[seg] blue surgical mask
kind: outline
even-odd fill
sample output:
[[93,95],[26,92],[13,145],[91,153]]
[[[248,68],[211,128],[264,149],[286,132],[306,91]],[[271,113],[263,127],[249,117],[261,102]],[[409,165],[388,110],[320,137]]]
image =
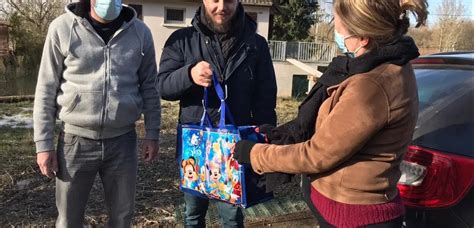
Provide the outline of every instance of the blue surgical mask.
[[120,0],[95,0],[94,10],[98,16],[104,20],[108,21],[112,21],[116,19],[119,16],[122,9],[122,1]]
[[345,44],[345,40],[351,37],[353,37],[353,35],[341,36],[343,35],[339,34],[336,30],[334,30],[335,34],[335,42],[338,48],[342,53],[351,58],[355,58],[355,54],[363,47],[362,45],[355,50],[354,52],[350,52]]

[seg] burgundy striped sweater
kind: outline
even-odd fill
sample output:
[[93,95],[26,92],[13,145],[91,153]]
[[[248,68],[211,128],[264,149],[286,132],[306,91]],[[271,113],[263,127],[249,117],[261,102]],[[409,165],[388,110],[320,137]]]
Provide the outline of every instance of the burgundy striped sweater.
[[337,202],[326,197],[320,193],[313,187],[311,187],[311,201],[324,219],[329,223],[337,227],[362,227],[366,225],[386,222],[397,218],[405,214],[405,210],[402,201],[399,195],[391,201],[383,204],[365,205],[356,205]]

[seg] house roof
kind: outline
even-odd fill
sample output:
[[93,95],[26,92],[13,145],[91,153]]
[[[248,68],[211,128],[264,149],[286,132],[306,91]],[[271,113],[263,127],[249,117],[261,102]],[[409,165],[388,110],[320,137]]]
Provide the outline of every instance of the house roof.
[[[260,6],[269,7],[273,6],[273,4],[272,0],[240,0],[243,5]],[[175,0],[172,2],[193,2],[197,2],[202,3],[202,0]],[[133,3],[138,1],[130,0],[129,1],[125,1],[125,3]],[[151,2],[163,2],[163,0],[154,0]]]
[[[271,7],[273,4],[272,0],[240,0],[240,1],[243,5],[260,6],[264,6]],[[202,3],[202,0],[190,0],[193,2],[198,2]],[[158,2],[160,0],[154,0]]]
[[247,5],[263,6],[267,6],[271,7],[273,4],[272,0],[241,0],[242,4]]

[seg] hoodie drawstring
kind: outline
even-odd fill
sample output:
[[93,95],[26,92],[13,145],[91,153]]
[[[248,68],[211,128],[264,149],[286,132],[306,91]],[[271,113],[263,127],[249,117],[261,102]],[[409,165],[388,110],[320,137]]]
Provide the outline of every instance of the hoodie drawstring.
[[73,21],[71,25],[69,36],[68,44],[67,48],[67,52],[66,54],[67,56],[70,52],[71,45],[72,41],[73,31],[74,29],[74,25],[77,23],[77,19],[75,18],[73,18]]

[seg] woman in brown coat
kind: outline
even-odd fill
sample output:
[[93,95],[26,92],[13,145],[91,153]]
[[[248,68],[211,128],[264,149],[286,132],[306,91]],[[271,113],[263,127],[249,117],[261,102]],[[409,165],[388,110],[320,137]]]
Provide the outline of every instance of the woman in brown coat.
[[311,199],[322,227],[340,226],[347,227],[401,227],[404,210],[396,185],[400,176],[399,165],[411,140],[417,117],[418,105],[416,82],[410,61],[420,55],[412,39],[405,36],[409,26],[408,13],[413,13],[417,20],[417,27],[425,23],[427,15],[427,0],[389,0],[383,1],[361,0],[334,0],[334,17],[335,39],[340,49],[347,56],[335,58],[330,66],[347,76],[344,81],[327,89],[328,97],[319,108],[313,135],[304,142],[286,145],[258,144],[247,141],[241,141],[235,145],[234,157],[241,163],[250,163],[254,171],[260,174],[279,172],[297,174],[309,174],[311,181]]

